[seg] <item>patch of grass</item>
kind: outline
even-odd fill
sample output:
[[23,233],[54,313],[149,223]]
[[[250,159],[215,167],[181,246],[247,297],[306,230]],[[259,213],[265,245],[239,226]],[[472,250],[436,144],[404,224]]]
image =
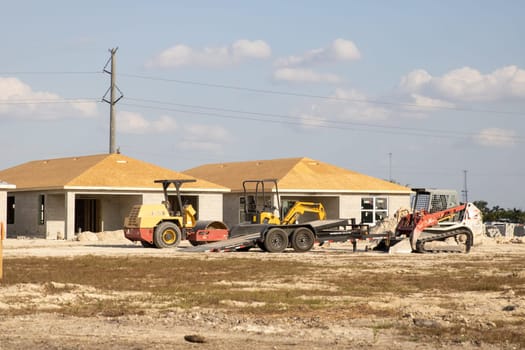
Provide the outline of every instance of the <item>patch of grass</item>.
[[[144,257],[112,257],[84,256],[72,258],[21,258],[4,260],[4,278],[1,285],[32,283],[44,284],[46,293],[55,294],[70,292],[68,284],[94,287],[103,292],[138,292],[132,297],[98,300],[90,298],[63,307],[63,312],[78,315],[106,314],[111,315],[134,314],[147,311],[148,303],[158,309],[199,307],[227,309],[232,312],[266,315],[281,315],[287,313],[326,315],[331,318],[355,318],[375,316],[384,318],[397,317],[397,310],[382,307],[374,308],[365,303],[356,303],[347,301],[359,298],[378,298],[386,295],[407,296],[414,292],[447,293],[474,291],[503,291],[503,285],[514,290],[517,295],[525,294],[525,275],[521,273],[509,274],[509,263],[513,271],[519,271],[524,264],[520,257],[507,257],[503,261],[489,261],[465,255],[456,255],[453,259],[441,258],[433,264],[417,265],[425,256],[418,255],[410,256],[393,272],[387,257],[350,257],[341,254],[341,259],[329,262],[318,259],[315,264],[287,258],[264,260],[232,254],[231,257],[218,259],[214,257],[207,259],[187,257],[160,258]],[[237,307],[235,303],[224,303],[225,300],[244,303],[247,307]],[[494,274],[478,273],[488,268],[495,270]]]
[[516,327],[515,322],[511,323],[500,321],[495,328],[484,329],[461,326],[442,327],[432,328],[408,328],[404,329],[405,334],[411,334],[412,337],[418,339],[438,339],[442,342],[455,343],[462,343],[466,342],[476,344],[480,344],[484,343],[491,344],[511,344],[521,348],[525,348],[525,335],[523,332],[523,325],[525,321],[521,323],[521,327]]

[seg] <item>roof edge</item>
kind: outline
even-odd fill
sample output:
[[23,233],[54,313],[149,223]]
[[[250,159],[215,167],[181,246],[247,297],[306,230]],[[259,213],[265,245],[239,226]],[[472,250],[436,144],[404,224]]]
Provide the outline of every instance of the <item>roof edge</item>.
[[[116,191],[162,191],[162,189],[158,187],[115,187],[93,186],[64,186],[63,189],[66,190],[93,190]],[[183,192],[199,191],[200,192],[211,192],[215,193],[219,192],[231,192],[231,190],[226,188],[220,188],[215,189],[211,188],[181,188],[180,191]]]

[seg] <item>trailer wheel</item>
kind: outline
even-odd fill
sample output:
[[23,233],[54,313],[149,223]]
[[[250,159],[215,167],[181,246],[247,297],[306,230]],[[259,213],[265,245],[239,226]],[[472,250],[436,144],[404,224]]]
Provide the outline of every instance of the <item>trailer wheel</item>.
[[149,242],[145,241],[141,241],[141,245],[145,248],[154,248],[155,246],[155,245]]
[[164,222],[157,226],[154,233],[153,238],[154,245],[158,248],[166,248],[175,247],[179,245],[181,238],[181,232],[178,226],[173,223],[169,222]]
[[267,250],[263,241],[258,240],[257,239],[256,244],[262,251],[267,252]]
[[313,233],[310,229],[302,227],[304,228],[299,228],[295,230],[292,234],[291,239],[291,245],[293,249],[297,252],[305,252],[311,250],[314,244],[315,238]]
[[264,240],[264,246],[268,252],[274,253],[279,252],[283,252],[287,248],[288,244],[288,234],[284,230],[277,228],[273,228],[268,231]]

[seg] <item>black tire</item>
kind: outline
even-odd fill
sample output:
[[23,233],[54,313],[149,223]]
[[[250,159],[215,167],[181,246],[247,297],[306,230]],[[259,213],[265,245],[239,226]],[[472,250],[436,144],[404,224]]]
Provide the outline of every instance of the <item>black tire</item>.
[[154,245],[158,248],[169,248],[178,246],[181,240],[181,232],[178,226],[173,223],[169,222],[164,222],[157,226],[154,233],[153,238]]
[[258,240],[257,239],[256,244],[262,251],[267,252],[267,250],[265,246],[263,241]]
[[313,246],[315,241],[315,237],[312,231],[307,228],[303,227],[297,229],[292,233],[291,240],[291,245],[293,249],[297,252],[305,252],[311,250]]
[[145,248],[154,248],[155,246],[155,245],[146,241],[141,241],[142,246]]
[[253,246],[243,246],[245,247],[237,248],[236,251],[241,252],[246,252],[250,250]]
[[277,228],[273,228],[268,231],[264,240],[264,246],[268,252],[272,253],[276,253],[283,252],[287,248],[288,244],[288,234],[284,230]]

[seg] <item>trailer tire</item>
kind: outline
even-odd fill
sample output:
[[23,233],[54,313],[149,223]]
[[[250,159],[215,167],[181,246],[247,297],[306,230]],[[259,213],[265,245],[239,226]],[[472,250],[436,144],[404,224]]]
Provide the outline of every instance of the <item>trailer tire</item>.
[[181,232],[179,228],[176,224],[169,222],[164,222],[156,227],[153,237],[153,241],[154,245],[158,248],[169,248],[178,246],[181,240]]
[[267,250],[265,246],[263,241],[258,240],[257,239],[256,244],[263,252],[267,252]]
[[292,234],[291,239],[291,245],[293,249],[297,252],[305,252],[311,250],[313,246],[315,241],[315,237],[312,231],[305,227],[296,229]]
[[264,242],[264,246],[268,252],[272,253],[276,253],[283,252],[288,246],[288,234],[283,230],[278,228],[274,228],[269,230],[265,237]]
[[141,241],[141,245],[145,248],[155,248],[155,245],[149,242],[145,241]]

